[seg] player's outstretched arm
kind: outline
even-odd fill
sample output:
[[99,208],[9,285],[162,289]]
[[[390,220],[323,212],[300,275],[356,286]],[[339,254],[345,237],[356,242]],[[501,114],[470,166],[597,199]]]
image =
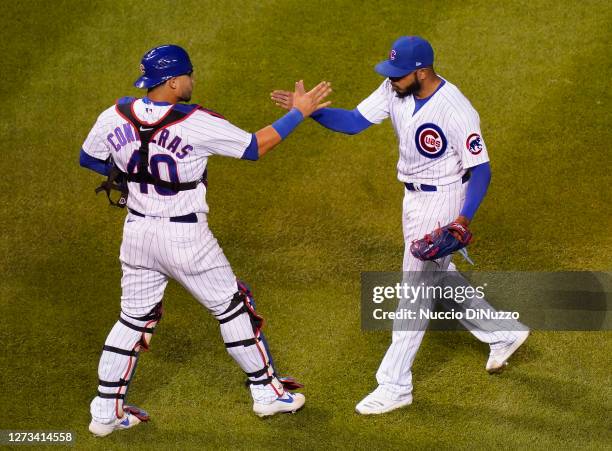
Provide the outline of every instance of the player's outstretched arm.
[[[351,135],[359,133],[372,125],[357,109],[349,110],[334,108],[322,108],[310,116],[320,124],[333,131],[339,132]],[[292,92],[281,90],[276,90],[271,93],[271,99],[275,104],[281,108],[289,110],[293,107],[294,98]]]
[[295,90],[292,94],[292,106],[287,114],[269,126],[263,128],[255,133],[257,144],[259,157],[262,156],[288,136],[306,117],[310,116],[315,112],[330,105],[331,101],[323,102],[326,97],[330,94],[332,90],[330,84],[324,81],[320,83],[309,92],[305,92],[303,81],[298,81],[295,86]]

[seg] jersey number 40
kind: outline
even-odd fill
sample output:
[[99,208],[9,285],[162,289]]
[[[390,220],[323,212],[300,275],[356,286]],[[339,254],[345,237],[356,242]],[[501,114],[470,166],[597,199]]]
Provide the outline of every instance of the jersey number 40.
[[[160,165],[165,164],[166,165],[170,180],[168,181],[179,183],[178,171],[176,162],[170,155],[162,154],[158,154],[151,157],[150,160],[149,165],[151,173],[155,178],[160,178]],[[138,164],[140,160],[140,156],[137,149],[132,155],[127,166],[127,171],[129,174],[133,174],[137,172]],[[178,192],[162,187],[154,186],[157,193],[163,196],[169,196],[176,195]],[[149,185],[146,183],[140,183],[140,192],[144,194],[148,194],[148,189]]]

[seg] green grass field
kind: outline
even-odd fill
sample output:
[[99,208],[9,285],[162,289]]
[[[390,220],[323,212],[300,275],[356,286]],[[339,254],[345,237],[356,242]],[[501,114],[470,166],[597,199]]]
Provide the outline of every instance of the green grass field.
[[92,194],[101,177],[78,167],[78,150],[99,113],[121,96],[140,94],[132,85],[143,51],[168,41],[187,47],[196,68],[195,101],[226,115],[234,124],[253,132],[281,116],[267,96],[273,88],[288,88],[300,77],[310,86],[323,79],[334,82],[333,106],[353,108],[382,81],[373,68],[400,34],[418,34],[430,39],[436,51],[438,72],[460,87],[479,111],[494,173],[492,185],[472,227],[477,239],[470,252],[481,270],[610,270],[612,258],[610,199],[610,132],[612,7],[608,1],[338,1],[192,1],[22,1],[5,4],[0,21],[3,32],[0,124],[3,149],[0,184],[3,232],[0,241],[0,429],[73,430],[78,449],[206,449],[581,448],[612,448],[610,358],[612,343],[610,332],[535,332],[504,374],[491,378],[484,370],[488,349],[466,332],[432,332],[427,334],[414,366],[415,404],[379,418],[363,418],[354,413],[354,404],[375,387],[374,374],[391,338],[387,332],[361,332],[359,316],[360,271],[400,271],[403,248],[400,217],[403,188],[396,178],[397,143],[389,122],[352,137],[334,134],[309,121],[261,162],[253,163],[217,157],[209,161],[211,227],[238,275],[252,285],[279,368],[306,382],[307,407],[300,413],[263,420],[254,417],[242,373],[225,352],[215,320],[177,284],[170,284],[165,295],[165,315],[131,386],[130,401],[150,411],[152,423],[98,440],[88,435],[89,403],[96,390],[98,357],[105,337],[119,312],[120,274],[118,255],[124,214]]

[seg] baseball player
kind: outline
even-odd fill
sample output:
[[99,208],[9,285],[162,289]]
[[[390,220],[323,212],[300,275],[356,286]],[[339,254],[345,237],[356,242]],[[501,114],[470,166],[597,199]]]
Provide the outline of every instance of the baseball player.
[[[321,109],[312,115],[313,119],[331,130],[348,134],[355,134],[390,117],[399,142],[398,178],[405,186],[403,206],[403,229],[405,248],[403,263],[404,279],[413,282],[416,272],[455,270],[449,255],[434,261],[420,260],[410,252],[411,243],[444,224],[449,224],[452,231],[462,230],[466,236],[471,235],[467,229],[486,193],[491,177],[487,148],[481,134],[479,116],[469,101],[457,87],[437,74],[434,69],[434,52],[429,42],[417,36],[404,36],[394,42],[388,59],[376,65],[376,71],[386,78],[373,93],[352,110],[329,108]],[[359,414],[380,414],[408,405],[412,402],[412,365],[428,322],[421,318],[395,325],[391,344],[377,372],[378,387],[356,405]],[[490,345],[490,353],[486,368],[489,373],[501,371],[509,358],[527,338],[529,332],[525,326],[515,321],[510,326],[490,320],[462,320],[463,324],[480,340]],[[272,100],[284,108],[291,108],[295,99],[293,93],[278,90],[272,93]],[[461,243],[461,237],[453,234],[449,237],[456,241],[458,249],[469,241]],[[495,311],[486,301],[482,300],[477,307]],[[431,308],[431,300],[421,299],[424,306],[428,301]]]
[[149,419],[143,410],[124,404],[128,386],[133,378],[139,353],[148,349],[153,332],[162,315],[162,297],[169,278],[177,280],[219,321],[221,334],[228,352],[247,375],[255,414],[266,417],[281,412],[294,412],[304,405],[305,396],[287,390],[276,376],[267,347],[260,330],[264,320],[256,313],[249,290],[237,280],[222,250],[207,224],[208,207],[205,198],[207,190],[206,169],[209,156],[219,155],[255,161],[282,141],[309,115],[328,104],[322,102],[332,89],[325,81],[306,94],[301,81],[296,84],[293,108],[282,118],[254,133],[249,133],[233,125],[219,114],[195,104],[181,103],[190,101],[193,87],[193,67],[187,52],[177,45],[164,45],[152,49],[143,56],[140,67],[142,75],[135,83],[136,88],[148,89],[144,98],[123,97],[101,114],[84,142],[80,156],[81,165],[112,178],[106,188],[119,186],[122,196],[119,203],[127,205],[120,259],[123,273],[120,317],[106,339],[98,367],[99,382],[97,395],[91,403],[90,431],[97,436],[105,436],[119,429],[127,429]]

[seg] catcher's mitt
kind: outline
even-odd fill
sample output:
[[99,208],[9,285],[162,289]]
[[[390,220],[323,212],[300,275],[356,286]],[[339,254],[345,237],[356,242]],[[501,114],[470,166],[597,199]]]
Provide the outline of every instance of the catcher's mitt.
[[457,222],[453,222],[443,227],[439,227],[430,234],[425,235],[422,239],[414,240],[410,247],[411,254],[420,260],[427,261],[436,260],[447,256],[466,247],[472,240],[472,234],[467,227]]

